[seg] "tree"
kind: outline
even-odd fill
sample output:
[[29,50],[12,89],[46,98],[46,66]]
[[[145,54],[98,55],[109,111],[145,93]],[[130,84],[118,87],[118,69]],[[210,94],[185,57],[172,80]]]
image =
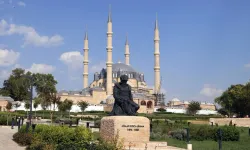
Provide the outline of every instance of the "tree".
[[[8,101],[7,106],[6,104],[6,108],[9,112],[11,108],[12,110],[12,103]],[[9,120],[8,122],[9,116],[9,114],[7,114],[7,126],[8,124]],[[0,109],[1,111],[1,107]]]
[[27,114],[27,119],[28,117],[28,110],[30,107],[30,102],[29,101],[25,101],[25,105],[24,106],[26,110]]
[[88,106],[88,103],[84,101],[80,101],[76,104],[81,108],[82,114]]
[[69,118],[70,116],[70,111],[73,104],[73,101],[71,100],[65,99],[63,102],[59,103],[59,107],[58,105],[59,111],[64,112],[69,111]]
[[40,98],[42,98],[43,102],[41,103],[45,104],[42,106],[46,106],[46,110],[49,105],[50,109],[51,122],[52,124],[53,113],[54,115],[55,105],[52,109],[52,104],[55,104],[56,99],[59,99],[54,97],[56,97],[56,95],[57,91],[55,85],[56,87],[57,82],[52,74],[44,74],[36,73],[38,74],[33,74],[33,80],[36,91]]
[[222,95],[216,98],[215,101],[217,103],[229,114],[229,117],[231,117],[233,113],[240,115],[238,116],[243,116],[249,113],[249,109],[248,108],[250,101],[248,101],[247,96],[248,95],[247,86],[245,86],[241,84],[237,84],[235,85],[231,85],[227,90],[222,93]]
[[198,110],[201,110],[200,103],[196,101],[191,101],[188,106],[187,110],[189,114],[195,115]]
[[8,101],[7,106],[6,104],[6,108],[9,112],[11,108],[12,110],[12,103]]
[[12,70],[12,74],[10,75],[8,79],[3,82],[3,88],[0,89],[0,95],[7,96],[9,96],[15,100],[13,101],[22,101],[28,99],[30,94],[29,91],[30,86],[31,84],[30,80],[25,76],[32,74],[29,72],[25,73],[25,70],[20,68],[15,68],[17,69]]
[[47,110],[47,109],[49,105],[43,98],[39,97],[41,99],[40,103],[43,110],[43,120],[44,118],[44,111]]
[[35,110],[35,117],[36,115],[36,110],[38,106],[41,102],[41,99],[39,97],[35,97],[34,100],[33,106]]
[[72,107],[73,103],[73,101],[71,100],[67,100],[67,98],[64,102],[66,106],[66,109],[69,113],[69,119],[70,117],[70,111]]

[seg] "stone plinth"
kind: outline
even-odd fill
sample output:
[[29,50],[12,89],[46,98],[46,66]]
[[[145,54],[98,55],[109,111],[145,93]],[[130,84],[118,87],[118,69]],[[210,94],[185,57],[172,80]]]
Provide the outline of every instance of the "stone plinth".
[[111,116],[107,117],[103,117],[101,121],[100,136],[105,140],[113,140],[118,133],[119,140],[121,140],[121,139],[125,142],[149,142],[150,134],[150,123],[149,119],[145,117],[133,116]]

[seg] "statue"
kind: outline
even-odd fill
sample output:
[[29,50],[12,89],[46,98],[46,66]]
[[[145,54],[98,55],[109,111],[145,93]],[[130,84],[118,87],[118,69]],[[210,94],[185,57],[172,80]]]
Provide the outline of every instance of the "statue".
[[139,106],[139,105],[134,102],[133,99],[131,91],[131,86],[127,84],[128,78],[128,76],[126,75],[122,75],[120,78],[121,82],[119,83],[115,83],[115,85],[113,89],[113,96],[115,100],[113,107],[113,109],[110,114],[110,116],[136,116],[136,113],[140,107]]

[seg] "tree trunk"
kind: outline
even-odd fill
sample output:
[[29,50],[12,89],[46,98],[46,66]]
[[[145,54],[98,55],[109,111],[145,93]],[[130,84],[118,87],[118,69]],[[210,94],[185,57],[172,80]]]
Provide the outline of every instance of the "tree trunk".
[[36,116],[36,108],[35,110],[35,118]]
[[7,115],[7,127],[8,125],[8,113]]
[[53,116],[53,112],[52,111],[50,112],[51,118],[51,125],[53,121],[52,122]]

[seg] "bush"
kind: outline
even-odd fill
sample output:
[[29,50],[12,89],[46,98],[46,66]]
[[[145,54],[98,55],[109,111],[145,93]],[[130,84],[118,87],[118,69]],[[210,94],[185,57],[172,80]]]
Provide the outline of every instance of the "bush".
[[13,135],[13,140],[19,144],[23,146],[26,146],[31,144],[32,136],[32,134],[30,133],[24,133],[18,132]]
[[[214,127],[207,125],[202,125],[200,126],[191,126],[190,128],[190,132],[191,138],[192,138],[199,141],[208,140],[213,140],[217,141],[218,139],[218,131],[219,127]],[[222,131],[222,140],[225,141],[238,141],[240,136],[240,133],[238,129],[232,126],[222,126],[224,127],[220,127]]]
[[184,129],[176,129],[178,130],[171,131],[169,132],[169,136],[176,139],[181,140],[182,140],[186,139],[187,135],[187,131]]
[[209,140],[209,139],[211,140],[216,138],[216,132],[217,128],[214,128],[208,125],[202,125],[200,126],[191,126],[190,128],[190,132],[191,138],[192,138],[198,141]]
[[11,125],[12,123],[12,117],[9,115],[7,116],[7,114],[5,115],[1,115],[0,118],[0,125],[7,125],[7,118],[8,117],[8,125]]
[[[222,130],[222,140],[225,141],[239,141],[240,135],[240,131],[236,128],[232,126],[225,126],[221,128]],[[216,138],[217,140],[217,135]]]
[[157,111],[160,112],[166,112],[166,109],[162,108],[158,108]]
[[[90,131],[86,128],[82,126],[81,126],[74,128],[70,128],[66,126],[59,126],[41,125],[37,125],[35,129],[33,138],[32,143],[27,144],[30,145],[29,148],[30,150],[41,149],[41,150],[46,148],[45,147],[53,149],[55,148],[59,150],[67,148],[68,149],[75,149],[73,150],[81,149],[88,146],[90,142],[92,139],[92,135]],[[26,125],[22,126],[18,133],[19,134],[25,134],[26,129]],[[31,129],[30,127],[29,134],[31,133]],[[16,142],[19,143],[21,142]]]

